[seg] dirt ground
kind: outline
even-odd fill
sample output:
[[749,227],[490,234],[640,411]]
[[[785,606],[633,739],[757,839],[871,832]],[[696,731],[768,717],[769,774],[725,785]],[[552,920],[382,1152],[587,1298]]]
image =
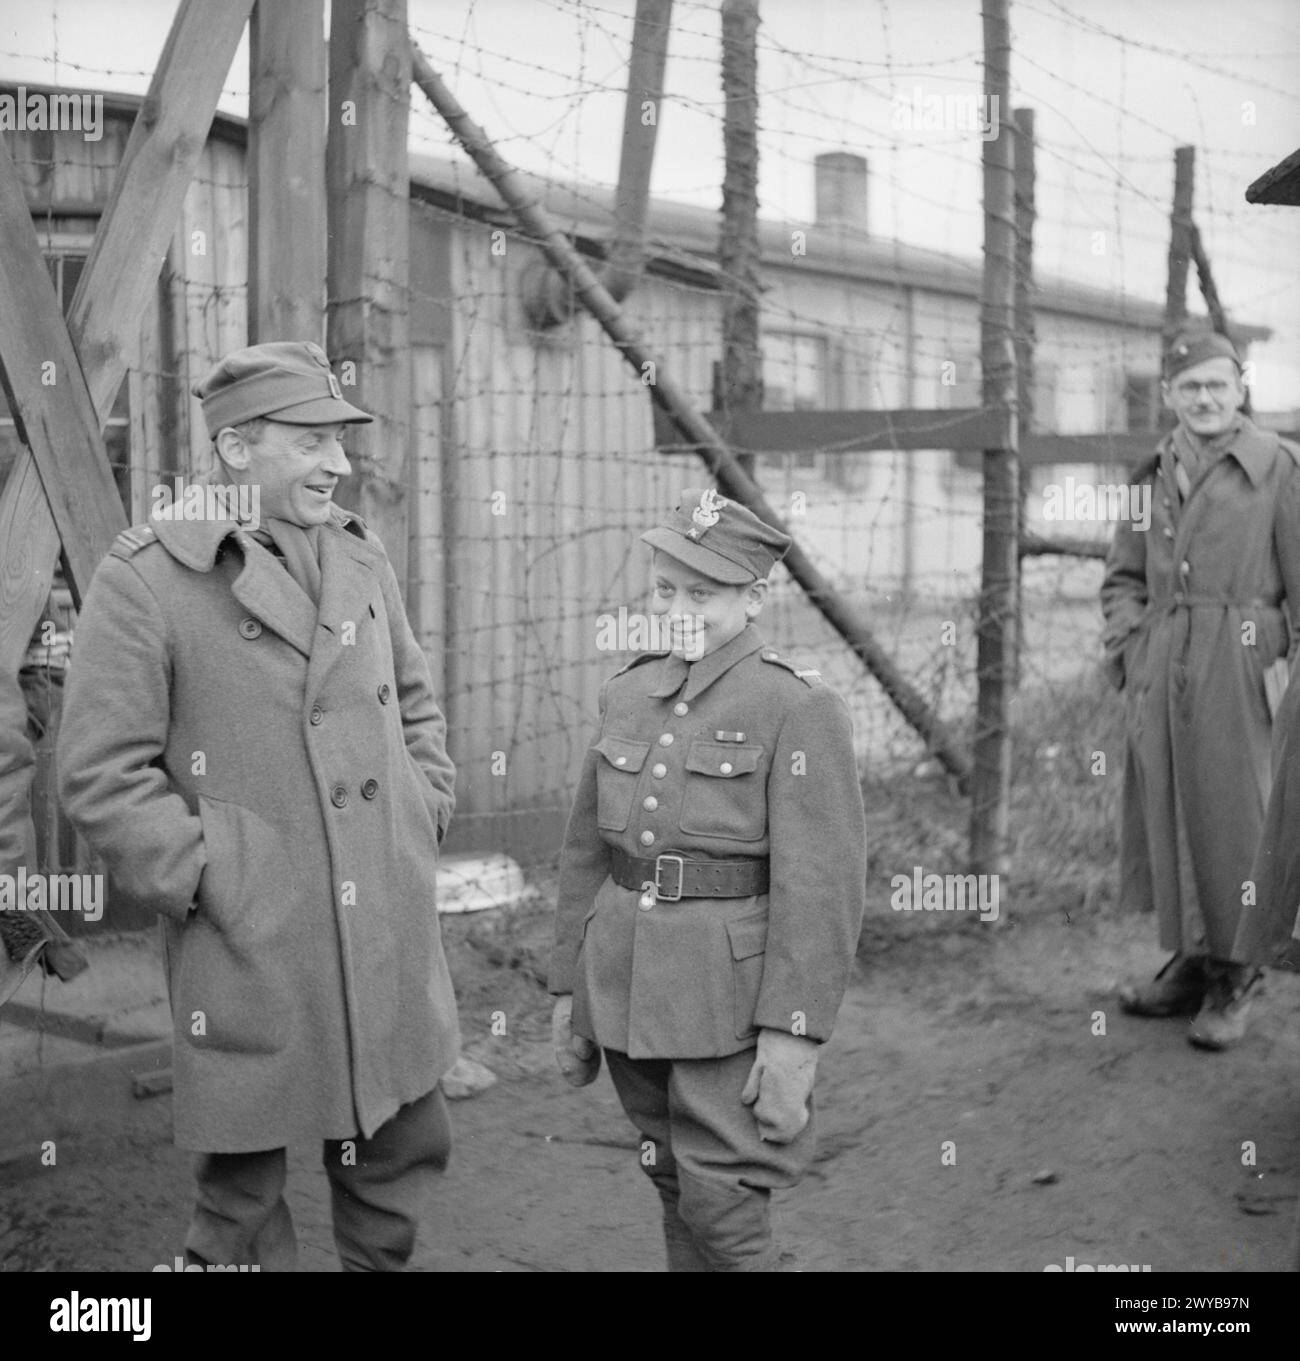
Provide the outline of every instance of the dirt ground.
[[[1120,918],[1080,907],[1025,910],[995,925],[948,916],[903,917],[877,902],[863,934],[858,969],[818,1079],[819,1152],[811,1175],[776,1201],[781,1237],[807,1271],[1040,1271],[1050,1264],[1134,1264],[1156,1271],[1276,1271],[1286,1263],[1300,1164],[1300,978],[1272,974],[1243,1047],[1224,1055],[1200,1054],[1185,1042],[1186,1021],[1141,1021],[1120,1015],[1112,1000],[1118,979],[1158,967],[1152,917]],[[493,914],[446,920],[468,1051],[499,1074],[494,1088],[453,1105],[457,1151],[428,1212],[413,1268],[428,1271],[662,1271],[654,1193],[638,1169],[635,1139],[605,1075],[582,1092],[569,1090],[552,1069],[547,1030],[549,1004],[538,981],[550,922],[543,905],[503,918]],[[188,1158],[169,1143],[170,1097],[145,1102],[133,1137],[105,1140],[89,1127],[60,1153],[57,1170],[10,1162],[0,1174],[0,1269],[148,1270],[179,1252],[190,1203]],[[325,1179],[311,1150],[297,1150],[289,1189],[306,1270],[334,1270]],[[504,1013],[506,1035],[491,1034],[496,1012]],[[943,1162],[944,1142],[955,1144],[955,1165]]]

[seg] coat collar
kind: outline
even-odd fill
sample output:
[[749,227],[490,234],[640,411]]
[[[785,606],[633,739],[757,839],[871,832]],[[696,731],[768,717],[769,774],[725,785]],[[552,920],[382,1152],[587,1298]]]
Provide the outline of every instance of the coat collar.
[[[1220,457],[1232,457],[1237,461],[1254,487],[1260,486],[1270,471],[1277,452],[1276,439],[1270,433],[1260,430],[1249,417],[1238,414],[1230,442]],[[1142,461],[1134,470],[1134,475],[1139,480],[1160,464],[1163,455],[1173,456],[1173,432],[1169,432],[1162,439],[1155,453]]]
[[669,656],[664,658],[664,666],[660,682],[649,694],[656,698],[668,698],[680,690],[683,701],[693,701],[736,664],[764,646],[763,639],[753,624],[747,624],[741,633],[717,650],[698,661],[689,664],[679,657]]
[[[232,538],[244,548],[245,535],[239,525],[227,520],[190,520],[161,518],[149,520],[149,526],[173,558],[195,571],[207,572],[212,570],[222,544]],[[323,529],[347,533],[364,542],[366,529],[360,517],[335,505],[331,505],[329,518]]]
[[[338,655],[346,620],[360,626],[360,612],[367,608],[374,583],[374,564],[382,554],[367,538],[364,523],[357,515],[333,506],[320,535],[321,595],[319,610],[278,561],[240,527],[227,521],[193,521],[162,519],[150,522],[158,539],[173,558],[196,572],[211,572],[224,546],[233,544],[244,562],[231,587],[232,594],[247,611],[313,661],[309,668],[309,681],[314,670],[323,676]],[[327,645],[320,635],[321,631],[331,639]]]

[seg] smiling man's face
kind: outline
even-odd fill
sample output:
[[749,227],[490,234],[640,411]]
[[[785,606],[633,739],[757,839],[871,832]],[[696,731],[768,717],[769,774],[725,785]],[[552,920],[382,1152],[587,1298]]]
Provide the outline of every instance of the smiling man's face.
[[326,522],[337,481],[352,471],[341,444],[346,425],[297,425],[265,419],[258,438],[248,440],[231,428],[221,432],[220,448],[225,463],[237,481],[259,487],[261,518],[273,517],[305,527]]
[[1190,367],[1162,385],[1165,404],[1173,411],[1188,433],[1207,440],[1224,433],[1230,428],[1245,399],[1245,391],[1237,365],[1229,357],[1214,357]]

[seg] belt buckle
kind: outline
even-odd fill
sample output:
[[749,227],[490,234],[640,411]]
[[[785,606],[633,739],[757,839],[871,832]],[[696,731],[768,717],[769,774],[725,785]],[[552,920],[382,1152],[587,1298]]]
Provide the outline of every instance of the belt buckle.
[[[666,902],[676,902],[681,900],[684,880],[684,857],[678,854],[666,853],[656,857],[654,887],[657,899]],[[663,889],[660,879],[662,869],[664,861],[675,861],[678,875],[675,893],[669,893]]]

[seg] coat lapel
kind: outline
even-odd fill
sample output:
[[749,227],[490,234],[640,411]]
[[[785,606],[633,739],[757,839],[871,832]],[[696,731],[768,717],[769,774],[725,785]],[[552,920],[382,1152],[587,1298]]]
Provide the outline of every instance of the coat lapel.
[[231,587],[232,594],[246,610],[309,658],[316,630],[316,608],[300,586],[274,556],[233,523],[217,521],[183,521],[163,518],[149,523],[159,541],[176,560],[192,570],[205,573],[212,571],[221,552],[229,552],[232,539],[244,562]]
[[307,695],[314,695],[335,663],[339,660],[342,648],[350,645],[348,636],[350,624],[353,643],[367,622],[374,623],[372,604],[378,586],[377,569],[380,553],[363,539],[331,522],[322,527],[320,538],[321,597],[315,637],[308,668]]
[[317,610],[311,600],[289,573],[268,550],[242,534],[239,541],[244,553],[244,567],[232,585],[232,593],[241,604],[306,657],[310,657],[317,628]]

